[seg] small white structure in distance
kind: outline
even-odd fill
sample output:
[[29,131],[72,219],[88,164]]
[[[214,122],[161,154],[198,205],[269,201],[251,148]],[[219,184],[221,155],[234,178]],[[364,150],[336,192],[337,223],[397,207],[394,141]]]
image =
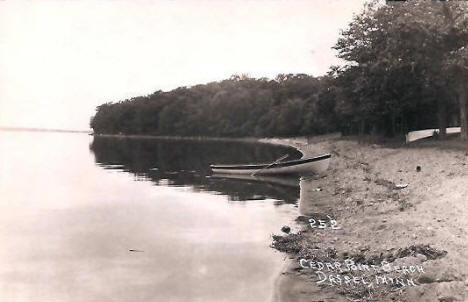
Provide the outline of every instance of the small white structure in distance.
[[[425,130],[421,130],[409,132],[406,135],[406,143],[409,143],[420,139],[429,137],[433,136],[434,132],[438,134],[439,133],[439,129],[427,129]],[[447,134],[453,134],[462,132],[460,127],[448,127],[450,128],[446,128]]]

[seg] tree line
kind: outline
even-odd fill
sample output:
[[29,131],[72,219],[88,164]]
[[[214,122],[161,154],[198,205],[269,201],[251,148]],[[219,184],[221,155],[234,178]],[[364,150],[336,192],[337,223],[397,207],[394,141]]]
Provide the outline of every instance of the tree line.
[[462,139],[468,139],[468,3],[459,1],[436,2],[429,0],[384,3],[375,0],[366,3],[361,13],[356,15],[341,35],[334,48],[345,63],[341,66],[332,66],[326,75],[319,77],[302,74],[281,74],[273,79],[257,79],[244,75],[235,75],[227,80],[189,87],[181,87],[168,92],[158,91],[152,94],[98,106],[95,116],[90,120],[94,133],[193,136],[279,136],[312,135],[340,131],[344,134],[372,134],[393,136],[419,129],[438,128],[443,137],[447,126],[462,126]]
[[150,95],[138,97],[116,103],[107,103],[98,107],[96,114],[92,119],[91,126],[96,133],[110,133],[189,136],[231,136],[235,137],[252,136],[285,136],[311,133],[311,131],[319,133],[335,130],[337,123],[330,124],[324,120],[334,120],[323,116],[320,120],[313,117],[323,111],[328,115],[333,114],[333,110],[325,110],[328,103],[323,101],[326,95],[333,93],[327,89],[330,79],[326,77],[318,78],[302,74],[278,75],[274,80],[249,78],[248,76],[233,76],[227,80],[189,87],[181,87],[168,92],[158,91]]

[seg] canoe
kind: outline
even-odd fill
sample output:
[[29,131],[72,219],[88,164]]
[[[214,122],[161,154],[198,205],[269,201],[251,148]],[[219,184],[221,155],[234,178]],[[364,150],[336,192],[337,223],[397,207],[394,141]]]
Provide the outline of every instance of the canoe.
[[330,154],[326,154],[315,157],[281,162],[270,164],[272,163],[257,164],[235,165],[210,165],[213,173],[232,174],[247,174],[266,175],[289,174],[318,174],[323,172],[328,169],[329,163],[331,156]]
[[[427,129],[425,130],[421,130],[409,132],[406,135],[406,143],[408,143],[425,138],[432,137],[435,133],[439,134],[439,129]],[[448,134],[454,134],[462,132],[460,127],[448,127],[450,128],[446,128],[447,135]]]

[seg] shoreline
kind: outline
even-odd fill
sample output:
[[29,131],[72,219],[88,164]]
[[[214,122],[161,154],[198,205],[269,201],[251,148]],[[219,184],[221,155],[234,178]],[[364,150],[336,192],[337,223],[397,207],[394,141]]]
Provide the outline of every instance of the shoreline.
[[227,137],[216,137],[194,136],[163,136],[153,135],[131,134],[99,134],[91,133],[90,136],[101,137],[127,138],[132,139],[150,139],[173,140],[178,140],[201,141],[216,141],[249,142],[258,142],[259,139],[254,137],[231,138]]
[[195,136],[167,136],[145,135],[135,135],[113,134],[98,134],[90,133],[91,136],[100,137],[126,138],[131,139],[151,139],[191,141],[213,141],[232,142],[255,143],[261,143],[294,148],[305,156],[312,155],[310,147],[312,143],[321,142],[341,137],[341,135],[337,133],[311,137],[273,137],[269,138],[261,137],[242,137],[238,138],[234,137],[217,137]]
[[170,140],[193,141],[220,141],[235,142],[258,143],[280,145],[294,147],[294,146],[286,142],[291,138],[270,138],[248,137],[220,137],[198,136],[166,136],[152,135],[130,134],[97,134],[91,133],[90,136],[101,137],[126,138],[131,139],[151,139]]
[[[302,140],[289,139],[281,142],[300,149],[304,154],[327,152],[333,155],[327,175],[301,180],[301,196],[298,204],[302,230],[296,234],[275,236],[273,246],[288,255],[288,261],[275,283],[275,302],[352,301],[465,301],[468,288],[468,220],[468,210],[464,202],[468,194],[468,155],[465,151],[444,149],[442,141],[439,148],[434,142],[423,143],[419,146],[403,146],[395,148],[347,140],[333,139],[310,144]],[[316,260],[309,263],[340,263],[349,258],[368,266],[386,261],[394,267],[423,267],[422,271],[407,273],[400,270],[398,274],[377,274],[371,271],[352,271],[350,275],[367,280],[374,280],[372,291],[359,285],[353,286],[338,283],[336,278],[321,283],[319,277],[334,275],[342,276],[349,274],[324,268],[320,270],[315,266],[301,267],[299,259]],[[313,228],[306,224],[309,217],[317,218],[329,215],[334,218],[341,229],[337,230]],[[410,286],[398,284],[376,284],[381,276],[401,281],[405,277],[411,278]]]

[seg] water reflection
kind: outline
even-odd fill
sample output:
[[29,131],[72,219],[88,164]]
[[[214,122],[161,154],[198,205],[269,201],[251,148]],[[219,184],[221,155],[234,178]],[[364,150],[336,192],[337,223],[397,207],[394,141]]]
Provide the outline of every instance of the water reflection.
[[135,180],[151,180],[155,185],[174,186],[190,186],[195,191],[208,191],[218,194],[227,195],[230,201],[237,201],[274,199],[276,204],[285,203],[295,203],[299,198],[299,179],[295,177],[242,177],[229,175],[211,176],[209,165],[215,163],[224,163],[228,164],[245,163],[273,162],[279,157],[288,152],[290,159],[300,158],[301,154],[296,149],[262,144],[252,143],[208,141],[189,141],[121,138],[111,137],[95,137],[89,147],[94,152],[96,164],[106,169],[115,169],[135,174]]
[[[223,149],[219,143],[207,149],[199,144],[157,143],[153,141],[97,140],[87,135],[49,133],[0,133],[0,245],[0,301],[16,302],[45,301],[85,302],[89,301],[142,302],[216,301],[237,302],[271,301],[275,280],[282,270],[284,256],[270,248],[272,233],[279,233],[282,225],[292,225],[298,209],[292,204],[275,205],[272,201],[227,202],[226,190],[235,191],[231,196],[255,198],[262,194],[279,198],[285,197],[271,188],[288,190],[289,185],[256,180],[219,179],[203,176],[203,167],[215,161],[266,161],[282,155],[284,149],[271,151],[271,146],[246,146],[238,149],[232,143]],[[239,187],[228,188],[231,181]],[[193,187],[206,192],[195,193]],[[217,190],[218,196],[206,190]],[[129,250],[142,250],[138,254]],[[89,151],[90,144],[94,152]]]

